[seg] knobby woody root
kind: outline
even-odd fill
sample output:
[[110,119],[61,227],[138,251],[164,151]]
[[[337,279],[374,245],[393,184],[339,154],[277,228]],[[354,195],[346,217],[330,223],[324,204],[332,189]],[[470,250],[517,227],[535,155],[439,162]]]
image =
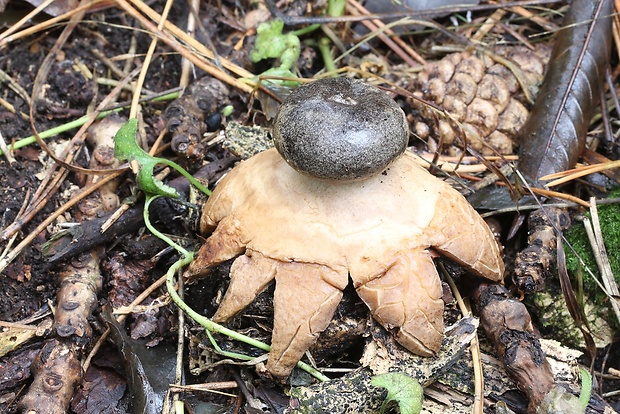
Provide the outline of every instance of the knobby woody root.
[[205,152],[204,143],[201,142],[204,132],[217,129],[221,121],[220,108],[229,104],[229,89],[217,79],[207,76],[193,83],[185,95],[171,103],[166,109],[163,117],[168,131],[172,134],[170,144],[173,151],[182,157],[196,162],[203,159]]
[[75,388],[81,381],[80,351],[78,347],[64,340],[52,339],[46,343],[31,365],[31,369],[34,379],[27,393],[20,402],[20,408],[22,412],[27,413],[63,414],[67,412]]
[[76,386],[81,382],[82,372],[80,361],[85,347],[90,343],[92,334],[88,319],[97,304],[97,294],[101,287],[101,275],[99,271],[99,255],[92,251],[80,256],[72,261],[61,274],[58,295],[58,305],[55,316],[54,330],[58,337],[47,342],[32,365],[33,382],[28,391],[19,404],[22,411],[29,413],[66,413]]
[[529,413],[547,413],[554,412],[573,413],[584,412],[577,397],[567,392],[560,384],[556,384],[551,368],[542,349],[527,309],[520,301],[516,300],[504,286],[496,284],[480,284],[474,292],[474,296],[478,305],[481,324],[487,336],[492,342],[498,354],[521,391],[526,395],[529,401],[528,409]]
[[[58,304],[55,312],[53,331],[57,336],[46,343],[32,367],[33,383],[19,404],[21,411],[28,413],[63,413],[67,411],[77,385],[81,383],[83,373],[80,363],[84,351],[88,349],[92,341],[92,333],[89,318],[97,305],[97,297],[102,287],[102,278],[99,265],[102,252],[97,247],[70,260],[58,278],[60,286],[57,295]],[[92,127],[89,131],[89,141],[94,148],[90,167],[99,168],[114,168],[119,164],[114,157],[113,136],[123,121],[111,119]],[[118,180],[114,180],[79,203],[75,216],[78,221],[83,221],[93,218],[118,206],[118,198],[116,194]],[[90,176],[86,181],[94,179]]]
[[543,207],[530,214],[528,221],[529,234],[528,239],[528,247],[519,252],[515,260],[513,281],[524,294],[539,292],[545,290],[545,280],[556,270],[556,234],[569,228],[571,223],[570,217],[566,209],[551,207]]

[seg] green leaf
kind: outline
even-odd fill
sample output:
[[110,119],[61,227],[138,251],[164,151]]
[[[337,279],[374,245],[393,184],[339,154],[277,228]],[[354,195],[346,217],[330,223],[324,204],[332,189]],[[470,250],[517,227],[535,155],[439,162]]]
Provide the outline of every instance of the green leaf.
[[136,139],[137,133],[137,118],[132,118],[119,129],[114,138],[115,148],[115,157],[121,160],[136,161],[140,165],[140,169],[137,175],[137,181],[139,188],[149,195],[160,195],[175,198],[180,197],[176,190],[154,177],[153,171],[155,166],[160,163],[169,165],[168,160],[163,159],[151,156],[137,145]]
[[587,370],[580,366],[580,372],[582,380],[582,387],[581,392],[579,397],[579,401],[584,411],[586,410],[589,401],[591,396],[592,386],[592,378],[590,374]]
[[283,20],[275,20],[262,23],[257,27],[257,35],[254,47],[251,53],[251,58],[254,63],[264,59],[273,58],[280,58],[280,68],[286,70],[290,69],[298,60],[300,53],[300,40],[296,35],[282,33],[284,25]]
[[388,403],[395,400],[399,405],[401,414],[420,414],[422,407],[423,395],[423,391],[421,386],[417,380],[404,374],[398,373],[388,373],[375,376],[371,381],[372,386],[386,388],[388,392],[386,399],[381,407],[381,413],[383,413]]
[[342,16],[344,13],[345,8],[346,4],[346,0],[329,0],[328,3],[327,14],[330,16],[339,17],[337,16]]

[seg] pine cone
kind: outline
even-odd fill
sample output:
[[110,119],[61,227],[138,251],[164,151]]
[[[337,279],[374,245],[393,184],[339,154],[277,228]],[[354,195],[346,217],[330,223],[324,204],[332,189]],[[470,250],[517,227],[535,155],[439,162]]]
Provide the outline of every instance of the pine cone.
[[[524,123],[528,115],[528,104],[521,89],[523,82],[527,88],[539,84],[542,80],[547,53],[544,49],[536,53],[524,47],[502,47],[494,51],[495,54],[514,63],[513,70],[486,54],[466,51],[451,54],[438,61],[427,64],[410,88],[414,94],[443,109],[451,115],[452,119],[432,109],[422,102],[414,100],[414,132],[427,143],[431,150],[436,150],[440,144],[443,151],[456,156],[464,145],[461,138],[464,135],[469,146],[485,155],[492,155],[496,151],[504,155],[512,154],[516,146],[515,136]],[[512,71],[520,71],[519,80]]]

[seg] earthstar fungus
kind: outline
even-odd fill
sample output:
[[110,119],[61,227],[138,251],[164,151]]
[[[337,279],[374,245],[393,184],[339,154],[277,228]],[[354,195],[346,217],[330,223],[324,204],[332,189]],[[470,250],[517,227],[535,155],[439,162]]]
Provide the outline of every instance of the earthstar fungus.
[[359,296],[369,307],[374,318],[394,334],[399,343],[415,354],[432,357],[440,348],[443,335],[443,306],[441,284],[429,248],[455,260],[475,274],[494,281],[502,280],[504,267],[498,245],[485,222],[457,191],[419,166],[411,153],[405,151],[408,138],[408,127],[404,114],[397,104],[381,91],[361,81],[342,78],[320,80],[295,90],[284,102],[274,124],[275,148],[258,154],[235,167],[218,185],[204,207],[200,231],[209,236],[188,269],[188,277],[204,276],[215,265],[234,258],[230,273],[230,285],[213,319],[224,323],[249,304],[275,278],[273,335],[267,369],[276,377],[286,377],[330,321],[350,278]]

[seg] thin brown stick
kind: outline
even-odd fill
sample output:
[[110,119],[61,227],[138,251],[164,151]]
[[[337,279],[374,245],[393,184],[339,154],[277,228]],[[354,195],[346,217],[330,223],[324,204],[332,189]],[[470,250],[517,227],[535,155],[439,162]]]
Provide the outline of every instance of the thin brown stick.
[[548,31],[553,32],[557,31],[560,27],[556,24],[551,22],[544,18],[535,14],[524,7],[520,6],[513,6],[515,7],[510,7],[510,11],[514,12],[514,13],[523,17],[539,25]]
[[[148,72],[157,43],[158,39],[154,36],[151,41],[140,72],[137,80],[135,89],[133,94],[129,117],[133,118],[137,117],[138,107],[142,88]],[[167,0],[164,6],[164,9],[162,13],[161,19],[158,24],[157,29],[162,31],[164,24],[167,20],[169,12],[172,6],[173,0]]]
[[[409,47],[398,37],[390,37],[386,34],[395,34],[391,29],[385,27],[383,23],[377,20],[362,21],[362,24],[372,32],[377,32],[377,37],[389,47],[406,63],[411,67],[415,67],[425,63],[424,59]],[[353,0],[349,0],[347,6],[347,10],[350,14],[355,15],[368,14],[367,10]],[[413,52],[414,59],[410,56]],[[376,24],[375,22],[379,22],[381,24]],[[417,63],[414,58],[419,61]],[[407,52],[404,51],[406,47]]]
[[[119,82],[117,86],[104,98],[95,111],[91,112],[86,122],[82,125],[69,144],[65,152],[82,145],[84,140],[84,134],[90,125],[95,121],[97,114],[105,108],[120,92],[139,71],[141,67],[138,67],[128,76]],[[124,167],[117,169],[104,169],[100,170],[85,168],[70,164],[71,160],[67,162],[54,154],[39,134],[34,123],[34,104],[30,108],[30,122],[34,137],[41,148],[57,163],[68,170],[77,171],[87,174],[95,174],[106,175],[115,172],[126,171]],[[33,88],[33,100],[37,97],[44,80],[47,76],[52,59],[60,48],[69,35],[61,36],[50,52],[46,57],[39,70]],[[66,31],[70,32],[71,26],[67,26]]]
[[476,33],[472,36],[471,40],[479,42],[483,40],[483,39],[497,24],[504,17],[507,12],[503,9],[497,9],[492,15],[488,17],[485,21],[478,29]]
[[105,184],[119,176],[123,172],[116,172],[105,177],[96,183],[80,191],[71,199],[49,216],[26,237],[9,253],[0,262],[0,273],[21,253],[21,251],[29,244],[49,225],[61,215],[79,202],[81,199],[90,194]]
[[590,174],[620,167],[620,160],[586,166],[572,169],[544,176],[539,179],[544,180],[552,179],[558,177],[562,177],[545,184],[548,187],[556,186]]
[[[30,96],[26,90],[11,76],[7,73],[0,69],[0,81],[7,82],[10,88],[19,96],[30,106],[31,104],[31,100]],[[14,107],[11,112],[15,113]]]
[[75,14],[89,9],[95,5],[106,1],[108,0],[96,0],[91,3],[83,4],[68,12],[35,25],[27,28],[19,32],[12,36],[8,30],[0,34],[0,49],[10,43],[27,36],[43,31],[56,24],[70,18]]
[[[200,0],[191,0],[189,3],[189,12],[187,18],[187,28],[186,32],[190,37],[195,38],[196,26],[196,22],[199,10]],[[182,59],[182,64],[181,74],[179,84],[184,90],[188,86],[192,67],[190,61],[186,59]]]
[[[470,343],[470,350],[472,357],[472,362],[474,373],[474,398],[473,413],[478,414],[482,414],[484,406],[484,378],[482,366],[482,361],[480,347],[480,343],[476,331]],[[472,315],[471,305],[465,303],[465,302],[456,284],[441,262],[439,264],[439,268],[442,274],[448,283],[453,293],[463,317],[468,317]]]
[[[68,170],[62,168],[54,177],[50,185],[46,186],[42,183],[38,189],[39,197],[34,196],[26,211],[15,219],[11,224],[0,233],[0,240],[5,240],[11,237],[15,234],[39,212],[47,203],[60,186],[68,173]],[[50,175],[54,173],[51,170]]]
[[589,208],[590,204],[587,202],[574,196],[558,192],[543,189],[539,188],[532,188],[532,191],[537,194],[549,197],[557,198],[566,200],[571,201],[584,207]]
[[[590,204],[583,200],[571,195],[558,192],[534,187],[529,188],[533,193],[547,197],[557,198],[560,199],[567,200],[587,208],[590,208]],[[497,185],[502,185],[505,183],[497,183]]]
[[212,390],[229,389],[238,388],[238,384],[234,381],[225,381],[221,382],[216,382],[199,384],[187,385],[183,386],[175,385],[171,385],[172,391],[197,391]]
[[[620,17],[616,12],[613,16],[613,28],[612,33],[613,35],[617,53],[620,58]],[[620,11],[620,0],[615,0],[614,4],[616,11]],[[616,106],[616,112],[618,109]]]
[[[28,222],[41,210],[57,190],[68,173],[68,169],[76,169],[83,172],[91,174],[106,174],[125,171],[126,167],[119,168],[115,170],[100,170],[86,169],[70,165],[73,158],[74,153],[68,153],[67,151],[81,145],[83,141],[82,138],[86,130],[95,119],[98,112],[103,108],[120,92],[122,88],[137,73],[138,67],[132,74],[120,82],[101,103],[98,107],[97,111],[91,113],[89,118],[86,122],[78,131],[61,157],[65,157],[63,160],[55,156],[38,134],[33,121],[34,117],[32,105],[31,107],[31,123],[34,135],[42,148],[59,164],[69,168],[62,168],[55,176],[54,173],[58,165],[54,165],[40,184],[26,213],[20,216],[8,227],[3,230],[0,234],[0,239],[5,240],[18,231]],[[37,79],[45,78],[45,70],[42,65],[42,71],[37,75]],[[35,82],[35,86],[33,89],[33,96],[37,93],[39,86],[42,82]]]
[[20,28],[27,23],[51,4],[55,0],[45,0],[34,9],[17,22],[15,23],[4,32],[0,34],[0,41],[14,33]]
[[9,164],[13,164],[16,160],[13,156],[12,152],[8,147],[0,130],[0,150],[2,150],[3,155],[4,155],[9,163]]
[[[31,192],[31,188],[27,188],[25,196],[22,204],[17,214],[17,217],[20,217],[24,212],[29,204]],[[18,234],[15,232],[9,239],[5,246],[0,255],[0,260],[2,260],[10,250]]]
[[[166,20],[164,27],[167,30],[172,34],[195,49],[199,53],[211,60],[215,60],[216,57],[213,51],[209,50],[206,46],[202,44],[172,23]],[[242,78],[252,78],[254,74],[235,64],[229,60],[222,57],[217,57],[217,59],[224,68],[229,70]],[[150,6],[139,0],[132,0],[132,4],[151,19],[158,22],[161,21],[161,15],[154,10]]]
[[[590,210],[592,221],[592,225],[594,237],[592,248],[605,288],[608,294],[616,297],[620,297],[620,291],[614,278],[601,229],[596,201],[595,197],[590,197]],[[610,303],[618,321],[620,321],[620,304],[612,298]]]
[[[255,75],[227,59],[220,57],[216,57],[214,53],[205,46],[190,36],[184,31],[180,29],[169,21],[165,21],[164,28],[177,38],[184,42],[195,49],[197,53],[211,60],[217,60],[225,68],[243,78],[251,78]],[[156,30],[152,30],[153,26],[125,1],[121,0],[118,4],[141,23],[146,28],[161,37],[164,37],[164,41],[174,49],[185,57],[185,54],[178,49],[183,47],[178,42],[168,35]],[[154,21],[161,22],[161,15],[140,0],[132,0],[132,4],[139,10]],[[206,62],[199,61],[197,57],[190,59],[190,61],[211,74],[213,67],[205,68]],[[235,78],[226,80],[220,78],[215,74],[211,75],[215,77],[243,90],[250,91],[238,84]],[[199,64],[195,63],[198,60]]]

